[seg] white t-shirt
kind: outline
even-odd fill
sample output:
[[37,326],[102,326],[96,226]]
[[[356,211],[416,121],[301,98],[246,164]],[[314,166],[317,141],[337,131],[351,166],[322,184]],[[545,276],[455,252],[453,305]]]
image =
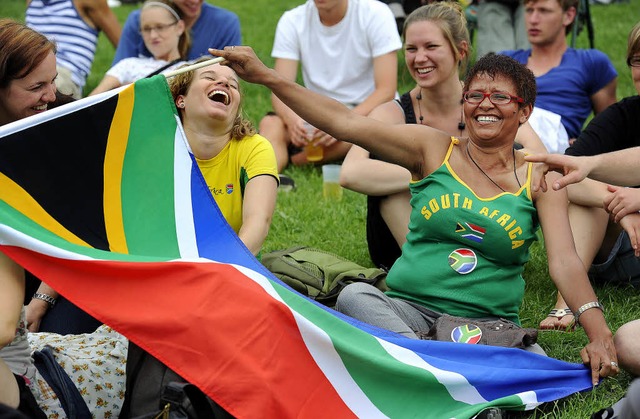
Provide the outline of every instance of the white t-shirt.
[[[106,72],[106,75],[116,78],[122,85],[129,84],[147,76],[162,67],[168,64],[169,62],[162,60],[158,60],[152,57],[132,57],[121,60]],[[184,61],[179,61],[160,72],[163,73],[168,72],[176,68],[185,63]]]
[[333,98],[345,104],[357,105],[365,100],[375,89],[373,62],[374,58],[400,49],[402,45],[393,15],[387,5],[377,0],[348,0],[348,10],[342,21],[331,27],[324,26],[320,21],[318,11],[313,0],[307,0],[306,3],[284,13],[278,23],[271,57],[300,61],[302,68],[302,75],[305,86],[311,90]]

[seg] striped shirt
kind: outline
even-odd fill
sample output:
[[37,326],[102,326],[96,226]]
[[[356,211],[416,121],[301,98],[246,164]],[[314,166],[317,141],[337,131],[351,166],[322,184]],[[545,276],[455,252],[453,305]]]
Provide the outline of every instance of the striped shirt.
[[57,64],[72,71],[72,81],[82,88],[91,69],[95,53],[98,37],[98,30],[91,27],[81,18],[74,5],[72,0],[32,0],[26,12],[26,25],[43,34],[56,43],[57,47]]

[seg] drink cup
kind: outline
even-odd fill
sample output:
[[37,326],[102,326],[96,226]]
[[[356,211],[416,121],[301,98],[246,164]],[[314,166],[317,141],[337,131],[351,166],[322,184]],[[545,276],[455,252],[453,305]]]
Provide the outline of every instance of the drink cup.
[[305,122],[306,137],[308,142],[304,148],[307,160],[307,161],[312,162],[317,162],[322,160],[323,156],[323,146],[316,144],[319,138],[315,136],[316,128],[307,122]]
[[343,191],[339,181],[341,166],[333,164],[322,165],[323,181],[323,196],[325,200],[331,200],[340,201],[342,198]]

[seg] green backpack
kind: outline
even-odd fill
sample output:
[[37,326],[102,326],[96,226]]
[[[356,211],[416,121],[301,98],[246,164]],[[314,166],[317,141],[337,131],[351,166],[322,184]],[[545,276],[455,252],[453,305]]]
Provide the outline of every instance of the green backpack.
[[300,293],[330,307],[335,305],[338,295],[347,284],[354,282],[364,282],[374,285],[383,291],[387,289],[385,281],[387,272],[377,268],[366,268],[335,254],[318,249],[303,246],[299,246],[283,250],[271,252],[263,255],[262,260],[263,265],[282,281]]

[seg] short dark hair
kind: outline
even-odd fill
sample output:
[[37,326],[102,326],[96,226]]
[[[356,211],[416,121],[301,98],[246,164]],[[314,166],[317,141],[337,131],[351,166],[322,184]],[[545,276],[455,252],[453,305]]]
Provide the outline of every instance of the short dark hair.
[[464,91],[468,90],[470,83],[479,75],[486,75],[494,79],[500,75],[512,81],[516,89],[515,94],[525,100],[519,106],[534,105],[536,97],[537,88],[535,78],[532,72],[524,65],[512,58],[507,56],[493,53],[488,53],[481,58],[472,66],[467,75],[464,82]]
[[[576,9],[576,14],[573,20],[565,29],[565,36],[572,32],[573,27],[578,19],[579,18],[578,13],[579,4],[580,0],[557,0],[564,13],[572,7]],[[535,3],[539,0],[523,0],[525,7],[531,3]]]

